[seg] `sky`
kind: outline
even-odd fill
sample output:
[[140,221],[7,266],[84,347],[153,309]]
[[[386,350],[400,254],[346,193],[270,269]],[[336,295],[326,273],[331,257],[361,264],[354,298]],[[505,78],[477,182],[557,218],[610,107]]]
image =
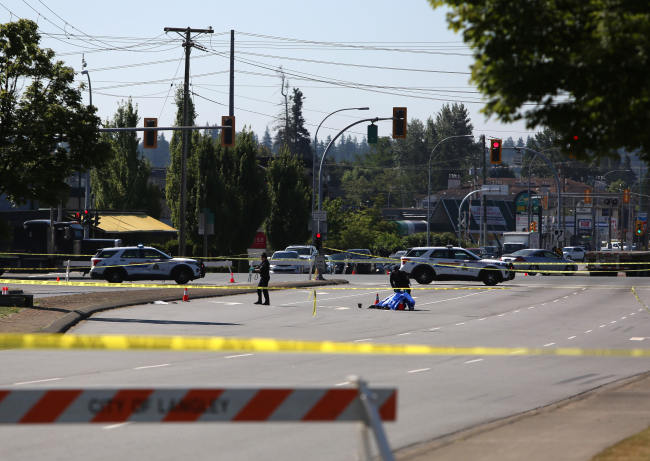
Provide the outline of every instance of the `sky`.
[[[325,2],[309,2],[292,0],[219,2],[176,1],[162,0],[147,2],[116,0],[83,3],[59,0],[0,0],[0,21],[6,23],[19,17],[37,21],[43,35],[41,45],[55,51],[57,57],[78,72],[82,70],[82,54],[86,61],[92,85],[92,101],[102,119],[112,118],[120,101],[133,97],[141,118],[156,117],[160,127],[173,125],[176,109],[174,102],[175,87],[183,83],[184,67],[183,39],[176,33],[165,34],[164,27],[206,29],[211,27],[215,33],[197,35],[190,62],[191,88],[198,115],[197,124],[220,124],[221,116],[228,114],[230,30],[235,30],[235,113],[237,131],[247,126],[261,137],[267,127],[274,133],[274,120],[281,108],[279,69],[283,69],[291,88],[299,88],[305,97],[303,114],[312,138],[318,126],[329,113],[343,108],[370,107],[368,111],[344,111],[328,118],[318,133],[319,140],[334,135],[355,120],[377,117],[392,117],[392,107],[408,107],[408,119],[434,117],[444,104],[463,103],[468,108],[475,135],[485,134],[487,138],[525,138],[535,132],[526,129],[523,123],[503,124],[480,113],[484,100],[468,79],[473,56],[460,35],[448,30],[445,9],[433,9],[426,0],[378,0],[371,2],[332,0]],[[391,122],[379,122],[379,136],[391,135]],[[347,132],[361,140],[366,132],[364,123]],[[77,74],[77,82],[87,81],[85,75]]]

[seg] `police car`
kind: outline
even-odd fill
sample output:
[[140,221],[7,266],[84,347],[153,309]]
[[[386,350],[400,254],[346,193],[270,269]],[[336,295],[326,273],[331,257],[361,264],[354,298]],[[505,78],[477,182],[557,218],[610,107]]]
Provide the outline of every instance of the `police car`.
[[514,279],[515,273],[511,264],[497,260],[483,259],[464,249],[449,245],[445,247],[424,247],[414,248],[401,258],[401,269],[420,284],[428,284],[434,281],[454,280],[469,281],[481,281],[488,286],[493,286],[504,281]]
[[193,259],[172,257],[154,248],[139,245],[130,247],[116,247],[100,249],[95,256],[91,258],[92,266],[90,274],[93,279],[104,279],[110,283],[120,283],[124,281],[147,280],[175,280],[177,284],[185,284],[191,281],[205,276],[205,266],[201,261]]

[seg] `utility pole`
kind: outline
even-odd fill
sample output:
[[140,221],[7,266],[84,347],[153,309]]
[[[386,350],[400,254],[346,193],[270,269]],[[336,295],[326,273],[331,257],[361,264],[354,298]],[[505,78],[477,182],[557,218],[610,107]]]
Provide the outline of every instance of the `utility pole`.
[[[485,199],[485,192],[481,196],[483,200],[483,245],[487,247],[487,202]],[[482,135],[483,141],[483,189],[485,189],[485,184],[487,184],[487,171],[485,157],[485,135]]]
[[[181,177],[180,205],[179,256],[185,256],[186,236],[186,180],[188,142],[190,134],[185,129],[182,134],[182,144]],[[193,29],[189,28],[165,28],[164,31],[169,32],[185,33],[184,41],[182,45],[185,49],[185,65],[184,86],[183,109],[183,126],[188,127],[189,85],[190,55],[193,44],[191,36],[192,33],[213,33],[212,28],[206,29]]]
[[234,116],[234,34],[235,30],[231,30],[231,37],[230,60],[230,81],[229,102],[229,116]]

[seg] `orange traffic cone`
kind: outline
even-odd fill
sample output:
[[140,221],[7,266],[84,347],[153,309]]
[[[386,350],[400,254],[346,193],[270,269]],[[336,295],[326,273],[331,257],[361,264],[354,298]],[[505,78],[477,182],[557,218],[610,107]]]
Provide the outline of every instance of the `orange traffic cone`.
[[527,271],[525,274],[524,272],[524,276],[528,276],[528,275]]
[[231,274],[230,282],[228,283],[235,283],[232,271]]
[[187,302],[189,302],[188,290],[189,289],[185,288],[183,298],[182,296],[182,301]]
[[352,275],[355,275],[356,273],[354,269],[353,268]]
[[386,273],[386,275],[390,275],[390,272],[387,268]]
[[375,302],[374,304],[376,305],[379,304],[378,294],[377,293]]
[[56,281],[59,282],[59,277],[57,277]]
[[400,302],[398,306],[398,310],[404,310],[404,304]]

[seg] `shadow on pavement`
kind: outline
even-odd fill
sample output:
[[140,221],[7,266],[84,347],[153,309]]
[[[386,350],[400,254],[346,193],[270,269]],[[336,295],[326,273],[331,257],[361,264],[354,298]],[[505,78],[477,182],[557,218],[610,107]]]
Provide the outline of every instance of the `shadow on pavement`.
[[162,320],[131,319],[107,318],[91,318],[86,319],[86,321],[91,322],[106,322],[129,323],[141,323],[154,324],[165,325],[169,324],[188,325],[195,325],[218,326],[239,326],[242,324],[232,323],[201,322],[182,321]]

